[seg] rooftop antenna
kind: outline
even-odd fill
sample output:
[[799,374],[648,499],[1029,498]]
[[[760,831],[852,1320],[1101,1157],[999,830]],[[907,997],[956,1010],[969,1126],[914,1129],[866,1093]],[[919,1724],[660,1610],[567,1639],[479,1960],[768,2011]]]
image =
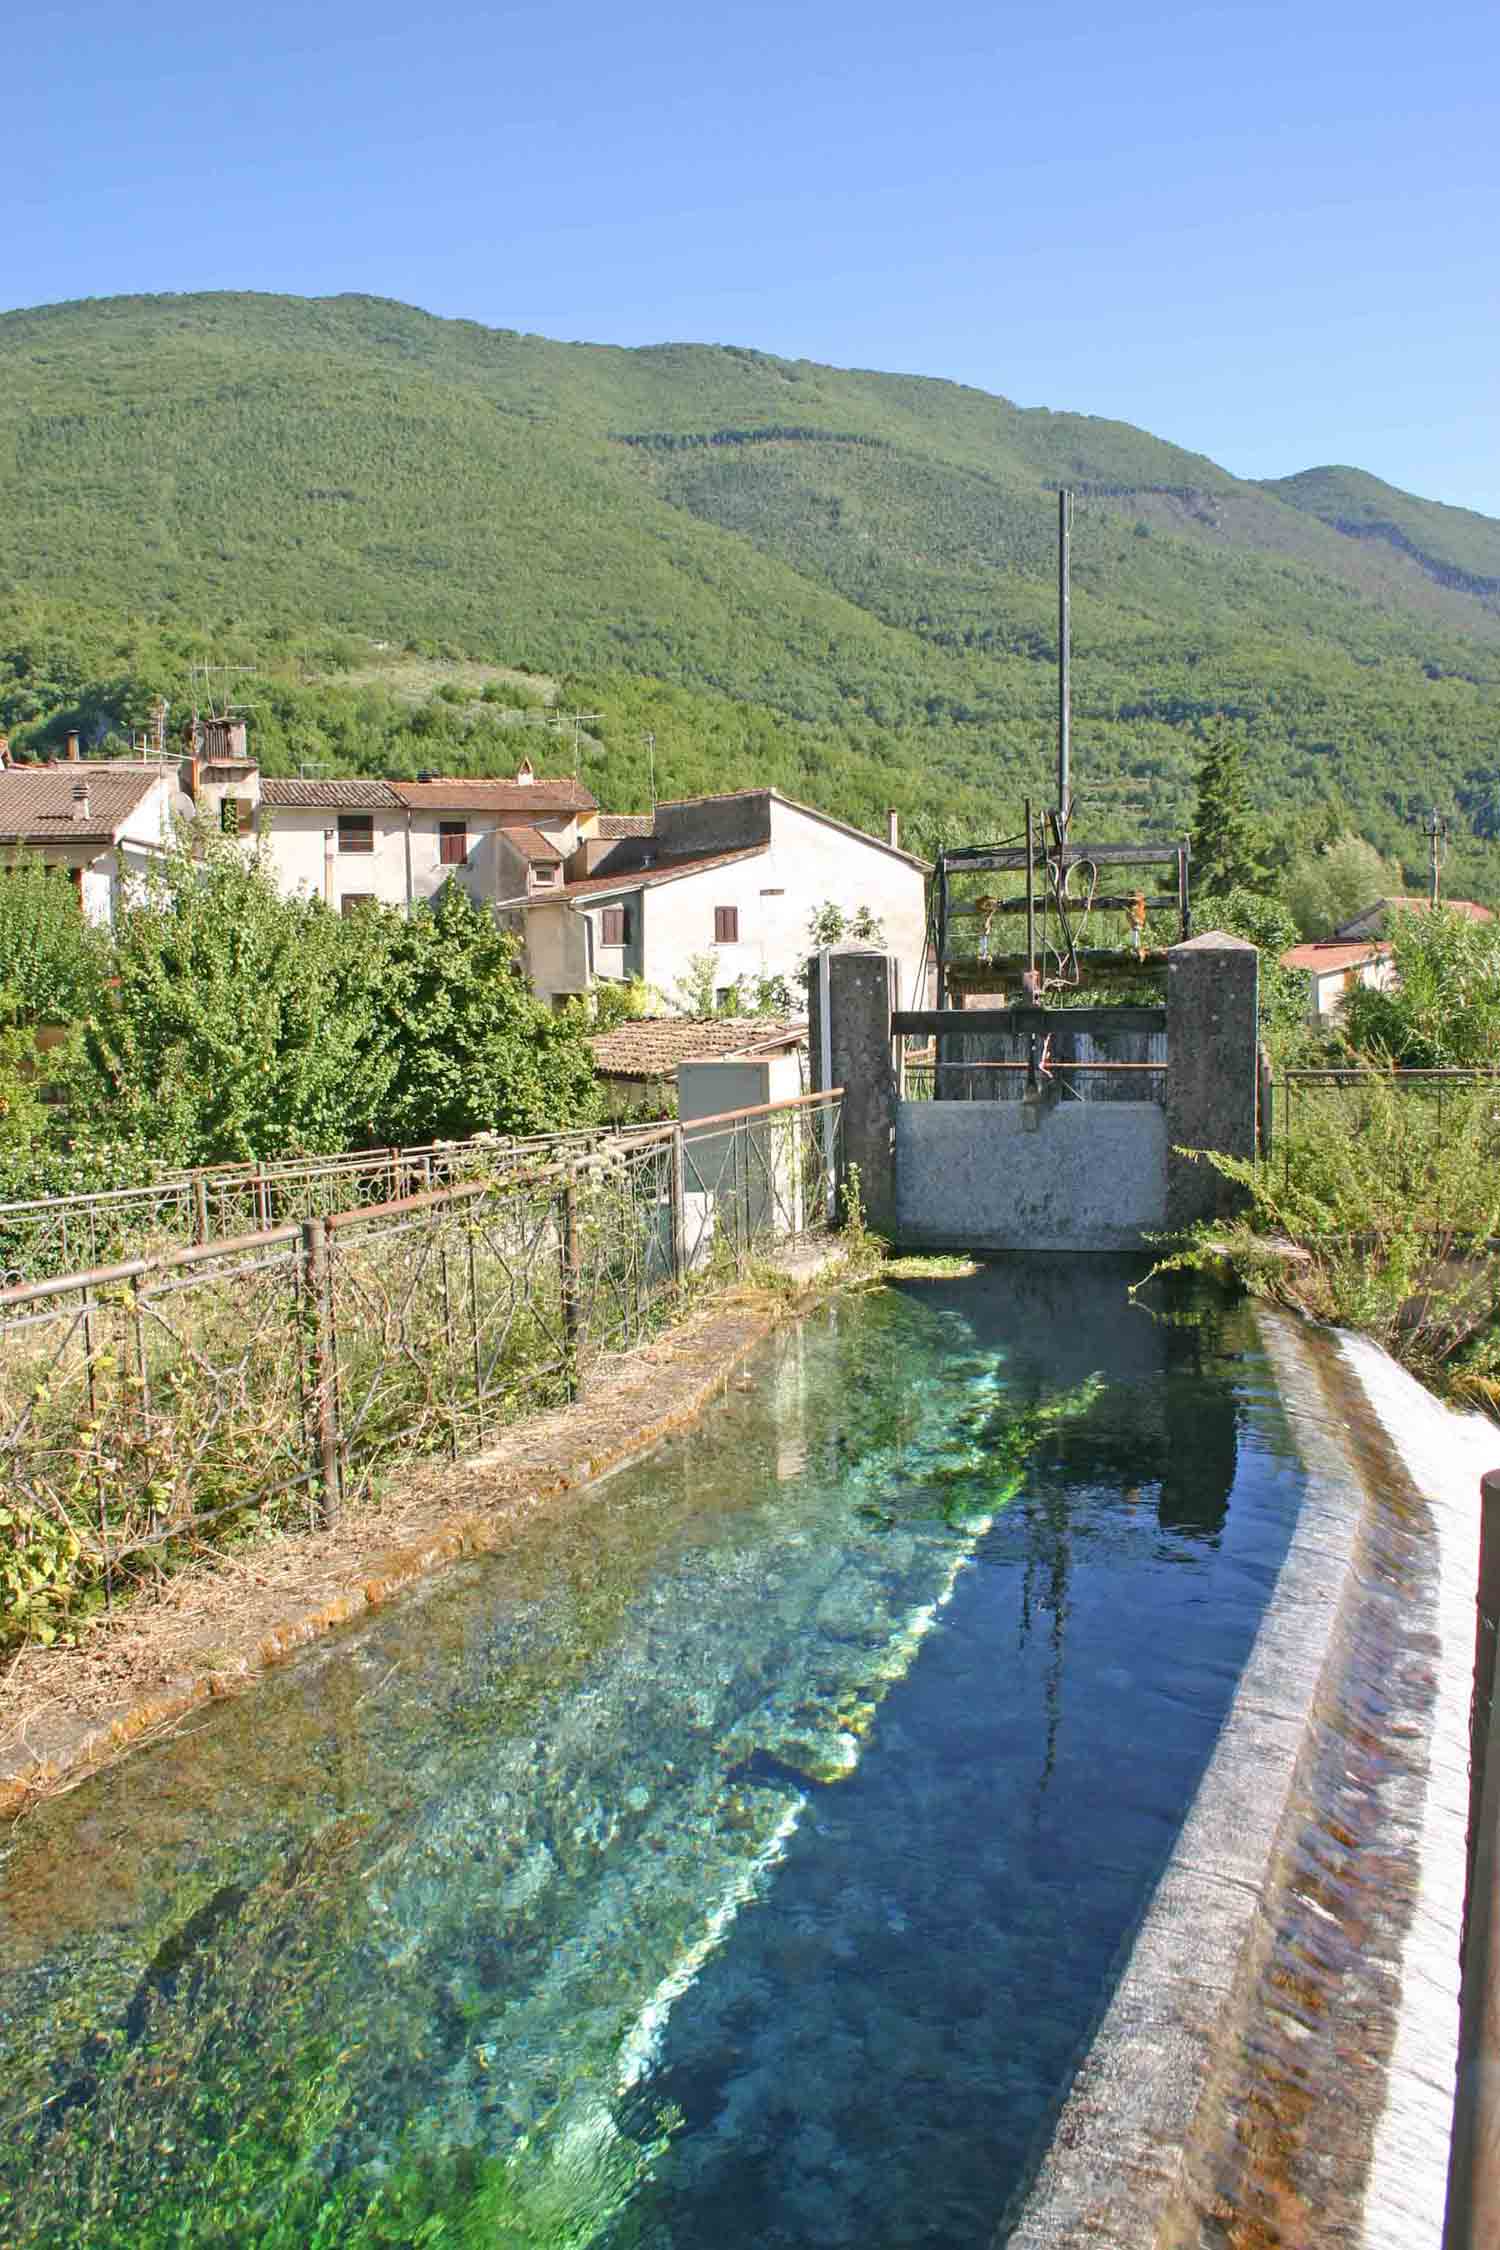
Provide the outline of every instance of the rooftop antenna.
[[656,737],[654,732],[648,731],[643,734],[643,740],[647,751],[648,763],[648,783],[651,806],[654,815],[657,801],[654,766],[654,754]]

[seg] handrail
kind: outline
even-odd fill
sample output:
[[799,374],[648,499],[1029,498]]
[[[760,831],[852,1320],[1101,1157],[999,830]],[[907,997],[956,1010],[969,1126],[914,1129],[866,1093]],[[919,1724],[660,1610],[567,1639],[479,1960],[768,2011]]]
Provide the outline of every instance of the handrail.
[[[304,1225],[315,1223],[336,1234],[366,1221],[471,1201],[491,1193],[518,1194],[534,1188],[556,1188],[598,1162],[604,1150],[583,1148],[573,1160],[563,1155],[552,1163],[498,1178],[465,1181],[321,1216],[314,1221],[294,1220],[248,1234],[175,1247],[146,1256],[0,1288],[0,1309],[32,1303],[71,1291],[104,1288],[145,1276],[302,1239]],[[843,1098],[840,1086],[683,1122],[671,1121],[632,1133],[622,1153],[633,1154],[642,1147],[670,1142],[676,1135],[688,1142],[709,1131],[722,1132],[744,1122],[831,1105]]]

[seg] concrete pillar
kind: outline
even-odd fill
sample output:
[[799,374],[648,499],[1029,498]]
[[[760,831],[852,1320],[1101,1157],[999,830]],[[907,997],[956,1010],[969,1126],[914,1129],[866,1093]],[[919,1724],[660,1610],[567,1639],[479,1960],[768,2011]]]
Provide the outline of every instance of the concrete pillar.
[[874,1231],[891,1235],[895,1226],[895,1127],[897,1091],[893,1060],[891,1022],[894,961],[881,951],[837,947],[814,957],[809,968],[809,1023],[813,1088],[844,1087],[840,1201],[850,1166],[857,1166],[865,1220]]
[[1259,954],[1252,944],[1221,931],[1208,931],[1168,950],[1167,997],[1168,1025],[1167,1120],[1168,1155],[1167,1216],[1169,1228],[1176,1232],[1200,1220],[1230,1215],[1243,1199],[1240,1191],[1207,1163],[1189,1161],[1176,1153],[1180,1148],[1206,1149],[1251,1160],[1256,1152]]

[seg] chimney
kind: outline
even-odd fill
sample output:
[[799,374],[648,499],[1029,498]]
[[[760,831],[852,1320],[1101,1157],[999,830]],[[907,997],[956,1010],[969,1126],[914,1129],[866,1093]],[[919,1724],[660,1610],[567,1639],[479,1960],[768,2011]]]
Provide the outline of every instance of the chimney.
[[72,818],[77,823],[87,822],[90,817],[90,800],[88,783],[82,781],[74,785],[72,793]]
[[80,738],[77,730],[70,730],[67,735],[67,758],[69,762],[80,762]]
[[888,837],[888,843],[892,849],[899,848],[899,815],[897,810],[893,808],[887,811]]
[[534,769],[529,759],[524,758],[515,775],[515,780],[518,785],[533,785],[535,778]]

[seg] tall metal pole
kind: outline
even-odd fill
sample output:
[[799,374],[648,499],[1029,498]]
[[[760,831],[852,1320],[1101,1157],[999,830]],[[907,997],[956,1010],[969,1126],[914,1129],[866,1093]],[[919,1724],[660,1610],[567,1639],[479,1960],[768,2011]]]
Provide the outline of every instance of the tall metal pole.
[[1059,488],[1058,602],[1059,607],[1058,812],[1059,825],[1065,841],[1071,813],[1070,757],[1071,745],[1071,630],[1070,541],[1073,494],[1068,488]]
[[1027,886],[1026,911],[1027,974],[1025,987],[1027,1002],[1033,1005],[1037,1002],[1036,983],[1035,868],[1031,799],[1027,798],[1024,802],[1026,834],[1026,872]]

